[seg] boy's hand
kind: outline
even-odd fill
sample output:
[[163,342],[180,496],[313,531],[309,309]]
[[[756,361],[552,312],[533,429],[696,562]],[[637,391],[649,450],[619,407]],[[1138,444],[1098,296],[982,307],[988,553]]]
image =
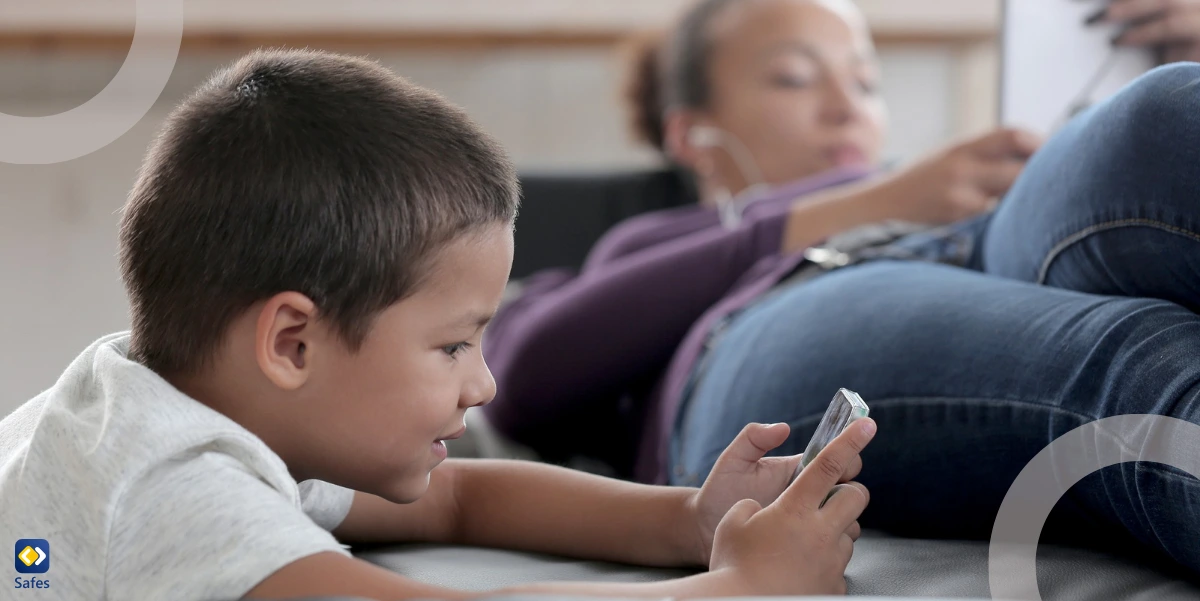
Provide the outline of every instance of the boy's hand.
[[[717,526],[733,506],[744,499],[754,500],[760,507],[774,502],[785,488],[801,460],[801,455],[786,457],[765,457],[765,454],[775,449],[789,438],[790,428],[785,422],[768,425],[753,423],[747,425],[719,457],[705,483],[689,501],[689,509],[695,516],[698,529],[697,558],[701,565],[709,565]],[[860,457],[854,453],[837,482],[847,482],[857,476],[862,466]]]
[[[868,417],[855,422],[826,448],[774,502],[764,508],[757,501],[748,499],[738,502],[719,524],[716,532],[710,569],[727,577],[732,589],[756,596],[846,594],[845,569],[851,557],[858,532],[857,519],[869,501],[867,489],[857,482],[838,485],[843,475],[859,462],[859,455],[874,435],[875,425]],[[822,505],[832,488],[837,491]]]

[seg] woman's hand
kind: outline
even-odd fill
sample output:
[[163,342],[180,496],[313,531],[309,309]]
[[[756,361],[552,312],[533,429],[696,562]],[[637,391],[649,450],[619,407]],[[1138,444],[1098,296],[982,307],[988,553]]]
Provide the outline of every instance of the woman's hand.
[[891,220],[937,225],[958,221],[988,210],[997,198],[1005,194],[1022,171],[1028,159],[1042,144],[1037,134],[1015,129],[1001,129],[944,149],[909,167],[883,177],[830,190],[819,195],[802,197],[793,204],[784,228],[781,249],[782,254],[791,254],[845,231],[859,226]]
[[[733,506],[744,499],[752,500],[761,507],[774,502],[786,488],[801,459],[800,455],[784,457],[764,457],[788,439],[790,428],[786,423],[769,424],[749,424],[721,454],[704,484],[691,499],[688,509],[695,515],[699,531],[698,556],[702,565],[709,565],[715,535],[719,524]],[[861,458],[855,453],[845,464],[837,483],[848,482],[858,475],[862,467]],[[859,532],[856,522],[847,533],[856,540]]]
[[[838,484],[852,467],[861,463],[860,454],[874,435],[874,422],[866,418],[855,422],[826,448],[776,500],[765,507],[756,499],[739,500],[724,516],[716,529],[709,571],[729,580],[735,596],[814,595],[840,595],[846,592],[845,571],[859,532],[857,520],[869,501],[867,489],[857,482]],[[831,490],[836,492],[825,501]]]
[[1115,42],[1118,46],[1133,46],[1152,47],[1163,51],[1162,57],[1166,62],[1189,61],[1200,61],[1200,0],[1114,0],[1105,12],[1095,19],[1093,23],[1113,23],[1129,27]]
[[883,180],[868,191],[881,206],[879,212],[888,218],[934,225],[955,222],[983,212],[991,208],[996,198],[1003,196],[1017,179],[1029,158],[1041,144],[1040,138],[1031,133],[1013,129],[1000,129],[941,151]]

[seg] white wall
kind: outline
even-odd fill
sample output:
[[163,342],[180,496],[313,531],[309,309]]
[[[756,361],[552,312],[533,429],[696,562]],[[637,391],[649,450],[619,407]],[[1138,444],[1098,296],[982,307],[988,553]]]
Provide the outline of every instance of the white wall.
[[[97,336],[127,328],[127,308],[118,279],[115,255],[117,213],[132,183],[143,152],[168,108],[208,73],[233,56],[210,54],[182,58],[159,106],[132,131],[107,148],[78,160],[55,166],[19,166],[0,164],[0,341],[0,417],[52,383],[73,357]],[[622,69],[618,54],[604,49],[560,49],[535,49],[390,52],[379,57],[400,73],[437,90],[467,108],[483,126],[499,136],[521,166],[549,168],[613,168],[651,163],[654,155],[629,143],[618,92]],[[884,89],[893,114],[893,134],[888,146],[890,157],[907,158],[932,147],[962,127],[964,111],[957,99],[960,64],[949,46],[914,45],[884,48]],[[0,53],[0,112],[40,116],[69,109],[99,91],[119,68],[120,57],[39,56],[10,51]]]

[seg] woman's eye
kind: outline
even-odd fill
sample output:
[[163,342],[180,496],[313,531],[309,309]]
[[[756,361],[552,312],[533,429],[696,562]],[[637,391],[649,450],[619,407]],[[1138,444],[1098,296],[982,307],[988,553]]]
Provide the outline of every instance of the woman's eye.
[[455,358],[471,346],[470,344],[465,342],[461,342],[443,347],[443,352],[452,358]]
[[859,80],[858,84],[862,92],[869,95],[873,95],[877,93],[879,88],[877,83],[873,81],[869,80]]
[[810,86],[812,82],[811,78],[792,75],[778,75],[772,78],[772,83],[780,87],[795,88],[804,88]]

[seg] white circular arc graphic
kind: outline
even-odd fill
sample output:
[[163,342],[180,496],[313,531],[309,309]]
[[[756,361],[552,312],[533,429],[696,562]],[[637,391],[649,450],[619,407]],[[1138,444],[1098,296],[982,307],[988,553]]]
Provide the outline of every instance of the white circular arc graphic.
[[87,155],[108,145],[133,128],[150,110],[164,89],[177,61],[183,34],[183,0],[136,0],[136,19],[134,36],[127,58],[116,75],[101,92],[82,105],[59,114],[39,117],[23,117],[0,113],[0,162],[15,164],[47,164],[63,162]]
[[1200,425],[1161,415],[1122,415],[1088,423],[1065,434],[1036,455],[1017,477],[1003,501],[994,524],[989,551],[989,583],[993,599],[1042,601],[1036,577],[1036,553],[1041,532],[1050,513],[1060,498],[1076,483],[1099,469],[1127,462],[1152,462],[1174,467],[1200,479]]

